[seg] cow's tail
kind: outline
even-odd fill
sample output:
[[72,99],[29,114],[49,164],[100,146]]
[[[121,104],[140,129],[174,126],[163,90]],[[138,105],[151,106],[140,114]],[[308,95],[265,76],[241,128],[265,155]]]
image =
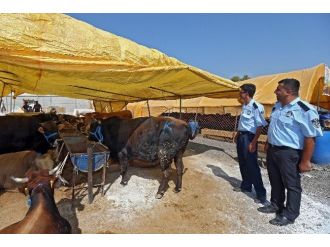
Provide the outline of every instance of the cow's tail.
[[197,121],[189,121],[188,123],[188,127],[189,139],[192,140],[196,137],[199,132],[200,127]]

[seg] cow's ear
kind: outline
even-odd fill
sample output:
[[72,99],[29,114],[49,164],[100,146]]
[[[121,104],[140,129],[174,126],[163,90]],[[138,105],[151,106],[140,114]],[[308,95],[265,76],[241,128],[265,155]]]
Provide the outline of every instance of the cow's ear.
[[65,124],[58,124],[57,126],[58,130],[61,130],[65,128]]
[[41,126],[38,128],[38,132],[42,133],[40,134],[45,134],[44,128]]

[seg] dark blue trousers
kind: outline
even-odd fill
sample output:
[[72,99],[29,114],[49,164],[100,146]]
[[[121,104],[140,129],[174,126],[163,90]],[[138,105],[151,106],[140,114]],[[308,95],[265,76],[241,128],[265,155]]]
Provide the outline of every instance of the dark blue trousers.
[[241,188],[248,191],[252,191],[252,185],[253,185],[257,195],[257,198],[262,199],[266,197],[266,191],[264,187],[261,175],[260,168],[257,161],[257,154],[258,154],[257,150],[251,154],[248,150],[248,146],[253,139],[255,135],[249,132],[239,133],[237,140],[237,151],[240,170],[242,178]]
[[[301,184],[301,180],[298,168],[302,154],[300,150],[296,150],[288,148],[286,149],[273,147],[269,147],[267,151],[267,166],[269,178],[271,186],[271,202],[278,207],[278,212],[281,213],[289,219],[293,221],[298,217],[300,213],[301,195],[302,191]],[[285,198],[286,200],[286,206],[284,206]],[[287,192],[285,197],[285,191]]]

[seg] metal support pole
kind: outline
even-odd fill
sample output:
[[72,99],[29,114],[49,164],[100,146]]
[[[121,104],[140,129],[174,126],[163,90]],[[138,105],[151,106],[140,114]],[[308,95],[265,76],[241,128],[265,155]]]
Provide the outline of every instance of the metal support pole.
[[109,105],[110,103],[110,109],[112,113],[113,111],[112,104],[110,100]]
[[180,118],[181,120],[182,110],[182,97],[180,95]]
[[2,94],[1,92],[0,106],[0,110],[3,102],[3,98],[4,90],[6,85],[7,84],[3,83]]
[[147,100],[147,104],[149,117],[151,116],[149,102],[149,100]]
[[197,106],[196,110],[195,119],[194,121],[197,122],[198,108]]
[[93,200],[93,149],[91,144],[90,143],[87,147],[88,161],[88,193],[89,203],[91,204]]
[[107,163],[106,165],[107,161],[107,155],[105,152],[104,157],[105,164],[103,166],[102,183],[101,188],[101,195],[104,196],[105,192],[104,188],[105,184],[106,177],[106,173]]
[[72,206],[73,206],[75,198],[75,184],[76,176],[76,172],[75,168],[76,170],[75,166],[72,171],[72,198],[71,196]]

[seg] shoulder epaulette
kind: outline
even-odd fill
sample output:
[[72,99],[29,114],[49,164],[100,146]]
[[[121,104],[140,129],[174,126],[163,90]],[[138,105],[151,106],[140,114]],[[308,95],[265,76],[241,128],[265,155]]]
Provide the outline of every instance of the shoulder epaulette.
[[253,105],[254,109],[258,109],[258,107],[256,103],[254,101]]
[[308,106],[301,101],[298,101],[297,104],[305,111],[309,111],[310,109]]

